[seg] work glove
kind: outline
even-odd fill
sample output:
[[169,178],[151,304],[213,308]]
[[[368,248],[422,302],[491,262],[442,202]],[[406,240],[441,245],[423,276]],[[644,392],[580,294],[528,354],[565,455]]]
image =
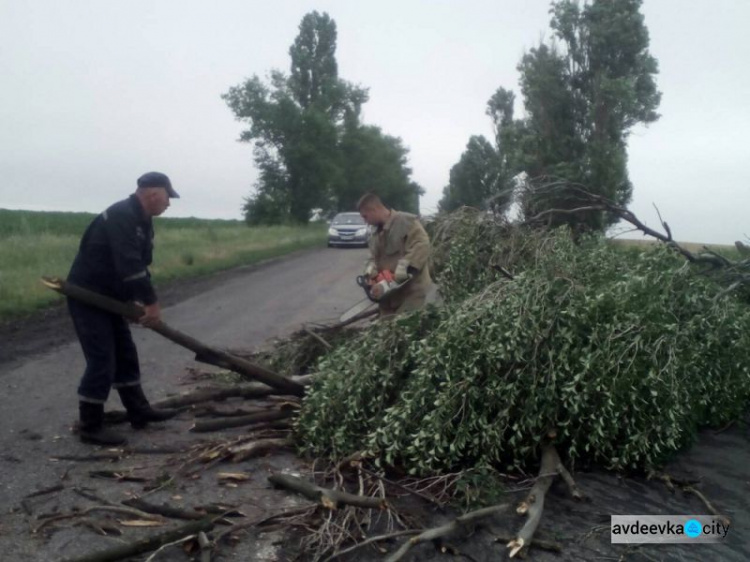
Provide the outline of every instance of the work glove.
[[370,296],[377,301],[383,296],[385,292],[382,283],[376,283],[371,287],[370,292]]
[[378,271],[376,266],[374,262],[373,261],[369,261],[366,266],[364,274],[365,276],[366,277],[370,279],[374,278],[378,275]]
[[401,283],[405,281],[409,278],[408,267],[408,263],[404,260],[400,260],[398,263],[394,273],[394,278],[396,282]]

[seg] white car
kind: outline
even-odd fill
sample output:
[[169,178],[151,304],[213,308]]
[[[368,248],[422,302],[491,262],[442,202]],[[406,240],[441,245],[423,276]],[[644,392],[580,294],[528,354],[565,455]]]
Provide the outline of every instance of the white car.
[[359,213],[355,212],[338,213],[331,222],[328,232],[328,246],[358,246],[367,247],[370,237],[371,232],[369,227]]

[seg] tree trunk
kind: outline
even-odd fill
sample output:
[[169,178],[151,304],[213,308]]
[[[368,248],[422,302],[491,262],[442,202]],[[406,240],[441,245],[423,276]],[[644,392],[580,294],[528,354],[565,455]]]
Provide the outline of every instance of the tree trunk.
[[[298,396],[303,396],[305,391],[303,386],[285,377],[226,352],[212,348],[205,344],[161,322],[157,325],[149,328],[170,340],[196,353],[196,360],[229,369],[240,374],[260,381],[286,394]],[[134,303],[126,303],[71,284],[57,278],[42,278],[46,286],[66,296],[73,298],[115,314],[119,314],[132,321],[137,321],[143,314],[143,309]]]

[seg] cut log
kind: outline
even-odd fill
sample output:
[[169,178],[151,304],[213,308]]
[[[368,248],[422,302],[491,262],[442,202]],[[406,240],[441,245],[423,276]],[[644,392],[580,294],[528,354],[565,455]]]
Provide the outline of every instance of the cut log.
[[324,488],[306,480],[287,474],[273,474],[267,478],[275,486],[296,492],[314,501],[318,502],[324,507],[328,509],[335,510],[339,504],[372,509],[386,509],[387,505],[384,499],[362,496],[341,491]]
[[193,413],[194,418],[225,418],[246,416],[263,412],[269,408],[257,408],[245,409],[223,410],[211,405],[206,405],[196,409]]
[[[196,339],[169,326],[163,321],[149,328],[170,340],[196,353],[196,360],[229,369],[242,375],[259,381],[287,394],[298,396],[304,395],[304,387],[297,383],[285,377],[226,352],[212,348]],[[130,320],[137,321],[144,313],[143,308],[133,303],[126,303],[71,284],[59,278],[43,277],[43,281],[46,286],[66,296],[115,314],[121,315]]]
[[198,420],[190,430],[192,432],[208,432],[251,425],[261,422],[267,422],[285,419],[291,417],[296,414],[296,410],[288,409],[282,410],[272,410],[265,412],[245,416],[205,420]]
[[262,383],[250,383],[248,384],[241,384],[226,388],[210,388],[200,389],[187,393],[182,394],[177,396],[169,397],[154,403],[153,406],[157,408],[175,408],[213,401],[221,401],[231,398],[242,398],[246,399],[261,398],[271,395],[274,391],[274,389]]
[[[562,546],[558,543],[553,541],[541,539],[536,536],[533,541],[528,546],[531,548],[536,548],[542,550],[559,553],[562,552]],[[497,535],[494,540],[497,542],[506,543],[511,542],[515,538],[505,535]]]

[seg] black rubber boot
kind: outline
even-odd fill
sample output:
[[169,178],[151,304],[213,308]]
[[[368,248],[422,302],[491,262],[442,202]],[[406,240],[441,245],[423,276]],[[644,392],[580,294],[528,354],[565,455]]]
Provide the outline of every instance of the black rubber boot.
[[113,431],[103,427],[104,413],[104,405],[81,401],[79,405],[80,422],[79,429],[79,436],[81,441],[85,443],[108,446],[125,444],[127,440],[123,436]]
[[144,394],[141,385],[121,387],[117,389],[123,405],[126,409],[128,418],[133,428],[138,429],[142,429],[146,427],[148,422],[158,422],[167,420],[175,416],[178,412],[174,410],[152,408]]

